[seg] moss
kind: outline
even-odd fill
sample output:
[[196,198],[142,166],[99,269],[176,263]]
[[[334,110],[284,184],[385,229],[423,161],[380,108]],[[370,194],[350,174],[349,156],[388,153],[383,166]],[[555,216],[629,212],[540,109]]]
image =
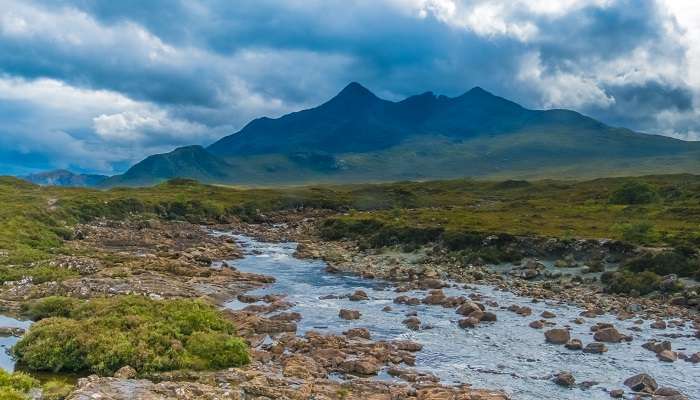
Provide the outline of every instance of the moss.
[[700,260],[692,253],[683,252],[682,250],[675,250],[671,251],[666,251],[656,254],[644,254],[625,263],[624,268],[632,272],[639,272],[650,271],[662,276],[664,275],[675,274],[682,277],[691,277],[697,274],[700,270]]
[[87,371],[103,374],[112,374],[122,366],[129,365],[144,373],[181,369],[215,369],[245,365],[249,360],[246,344],[235,336],[233,326],[213,307],[202,302],[191,300],[176,300],[156,301],[136,296],[122,296],[114,298],[73,301],[54,297],[32,303],[27,310],[46,317],[31,327],[27,333],[12,349],[20,364],[29,370],[46,371],[82,372]]

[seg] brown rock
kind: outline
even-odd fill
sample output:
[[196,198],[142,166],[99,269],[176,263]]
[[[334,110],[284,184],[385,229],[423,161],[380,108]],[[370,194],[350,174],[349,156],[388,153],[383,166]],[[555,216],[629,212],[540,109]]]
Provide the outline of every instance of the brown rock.
[[114,373],[114,377],[116,378],[125,379],[132,379],[136,377],[137,375],[137,371],[133,368],[132,367],[127,365],[122,367]]
[[479,322],[479,320],[473,317],[466,317],[468,318],[461,319],[458,323],[461,328],[474,328],[478,326]]
[[356,320],[360,318],[361,314],[360,312],[355,310],[341,309],[339,313],[339,317],[346,320]]
[[662,330],[667,328],[667,325],[665,321],[661,320],[657,320],[649,325],[653,329],[658,329]]
[[578,339],[572,339],[566,343],[565,347],[570,350],[581,350],[583,347],[582,341]]
[[661,361],[666,362],[675,362],[677,359],[677,354],[674,352],[670,350],[663,350],[657,354],[657,358]]
[[632,390],[636,392],[642,392],[652,394],[657,390],[658,386],[655,380],[648,374],[643,373],[631,377],[625,380],[624,383],[627,386]]
[[622,389],[614,389],[609,392],[611,398],[622,398],[624,395],[624,390]]
[[575,379],[573,375],[569,372],[561,372],[556,375],[554,379],[555,383],[561,386],[566,387],[573,387],[575,384]]
[[618,343],[626,337],[620,333],[613,327],[606,328],[600,329],[595,332],[594,338],[596,341],[610,343]]
[[530,322],[529,327],[536,329],[541,329],[544,327],[544,323],[542,321],[538,320]]
[[353,328],[346,331],[343,334],[348,337],[352,338],[356,337],[366,339],[370,339],[370,333],[368,329],[364,328]]
[[546,342],[554,344],[563,344],[567,343],[570,339],[570,335],[568,330],[560,328],[556,328],[545,331],[545,336]]
[[419,330],[421,323],[420,319],[416,317],[410,317],[406,319],[401,322],[408,328],[412,330]]
[[541,317],[544,318],[549,318],[547,319],[554,318],[557,317],[555,316],[557,315],[549,311],[544,311],[541,313]]
[[362,290],[356,290],[349,298],[350,301],[361,301],[368,300],[369,298],[366,292]]
[[584,353],[597,354],[601,354],[605,352],[607,352],[607,348],[604,343],[596,342],[592,342],[587,345],[583,350]]

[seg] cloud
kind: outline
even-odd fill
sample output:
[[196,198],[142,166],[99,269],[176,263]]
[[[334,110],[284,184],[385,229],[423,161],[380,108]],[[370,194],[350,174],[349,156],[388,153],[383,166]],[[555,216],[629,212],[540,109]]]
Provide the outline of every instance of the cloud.
[[612,124],[676,137],[697,138],[700,122],[700,6],[689,0],[636,1],[632,0],[356,0],[241,0],[233,7],[228,0],[181,1],[0,0],[0,129],[3,133],[1,155],[29,169],[68,165],[86,170],[116,171],[152,152],[166,151],[183,144],[205,144],[237,130],[254,117],[279,115],[318,104],[330,97],[349,81],[361,81],[383,97],[395,99],[429,90],[457,96],[476,84],[531,108],[570,107]]

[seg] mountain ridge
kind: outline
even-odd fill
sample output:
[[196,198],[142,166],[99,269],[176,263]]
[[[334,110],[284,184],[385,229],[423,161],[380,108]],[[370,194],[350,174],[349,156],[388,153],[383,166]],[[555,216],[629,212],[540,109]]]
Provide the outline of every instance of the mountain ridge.
[[396,101],[384,100],[358,82],[351,82],[336,95],[318,106],[273,118],[255,118],[237,132],[222,138],[207,147],[190,146],[168,153],[151,156],[133,166],[125,174],[108,179],[103,186],[126,185],[145,185],[176,177],[191,178],[213,183],[258,184],[298,184],[310,182],[349,182],[501,176],[510,177],[536,176],[549,177],[558,170],[567,171],[566,178],[629,175],[641,172],[700,172],[700,143],[683,141],[663,136],[645,134],[610,126],[575,111],[565,109],[531,110],[477,86],[454,98],[427,92]]

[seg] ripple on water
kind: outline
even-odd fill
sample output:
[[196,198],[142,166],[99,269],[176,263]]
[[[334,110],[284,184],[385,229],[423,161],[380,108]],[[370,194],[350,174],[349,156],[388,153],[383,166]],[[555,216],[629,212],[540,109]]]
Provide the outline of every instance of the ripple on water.
[[[665,340],[664,333],[692,334],[690,327],[653,331],[645,321],[642,332],[629,331],[633,321],[619,321],[613,316],[607,315],[588,320],[583,326],[571,323],[583,309],[563,304],[532,303],[531,299],[521,297],[486,286],[475,286],[469,290],[454,288],[445,289],[446,295],[466,295],[477,292],[486,300],[495,300],[501,307],[513,304],[525,304],[533,310],[532,316],[525,317],[500,309],[488,308],[498,315],[498,323],[483,324],[476,329],[464,330],[457,326],[458,316],[453,309],[425,305],[411,306],[393,304],[393,298],[398,295],[384,282],[364,279],[357,276],[324,273],[325,263],[317,260],[299,260],[292,256],[296,248],[294,243],[263,243],[244,236],[232,235],[247,252],[245,258],[231,261],[239,270],[274,276],[277,280],[272,286],[257,290],[251,294],[286,293],[295,305],[290,311],[300,312],[304,317],[299,323],[299,334],[325,327],[322,332],[339,333],[352,327],[367,327],[375,340],[411,339],[423,343],[423,350],[418,353],[416,368],[437,375],[446,383],[466,382],[478,387],[505,389],[518,399],[610,399],[604,389],[622,388],[625,378],[644,372],[653,375],[661,386],[675,387],[693,398],[700,398],[700,366],[685,362],[665,363],[658,361],[653,353],[642,348],[641,344],[650,339]],[[553,312],[558,316],[550,320],[560,326],[570,325],[572,337],[579,338],[585,343],[593,341],[590,326],[598,322],[613,322],[619,330],[634,337],[633,343],[608,344],[609,351],[602,355],[587,354],[544,343],[543,330],[529,328],[528,324],[545,309]],[[563,370],[571,371],[578,382],[591,381],[599,383],[589,390],[560,388],[549,380],[551,374]],[[401,322],[408,311],[417,311],[422,322],[433,328],[415,332],[407,329]],[[700,351],[699,342],[691,337],[671,339],[675,349],[683,349],[687,354]],[[365,290],[371,299],[367,301],[352,302],[347,299],[318,299],[327,295],[344,295],[358,289]],[[354,322],[338,318],[340,308],[357,309],[363,316]],[[247,305],[234,300],[226,305],[234,310]],[[425,296],[426,291],[414,291],[402,294],[418,297]],[[392,305],[392,312],[380,311],[386,305]]]

